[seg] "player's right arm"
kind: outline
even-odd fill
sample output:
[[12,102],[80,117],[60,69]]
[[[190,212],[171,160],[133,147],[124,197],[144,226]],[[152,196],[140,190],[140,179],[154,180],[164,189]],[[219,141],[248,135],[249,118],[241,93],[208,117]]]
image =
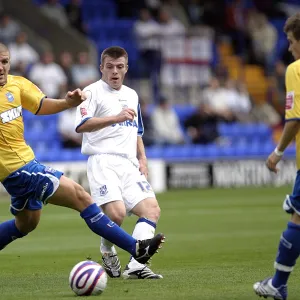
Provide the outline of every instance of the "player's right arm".
[[273,172],[277,173],[278,169],[276,167],[277,163],[280,161],[284,151],[286,148],[292,141],[294,139],[300,128],[300,75],[298,74],[297,65],[293,64],[287,68],[286,77],[286,92],[287,90],[286,99],[285,126],[276,149],[272,152],[268,158],[266,163],[268,168]]
[[23,108],[24,108],[35,114],[41,115],[45,115],[54,114],[79,105],[85,100],[85,96],[79,88],[71,92],[68,92],[65,99],[55,99],[47,98],[45,94],[34,84],[30,81],[23,77],[20,77],[19,81],[20,85],[21,100]]
[[114,124],[123,122],[127,120],[133,121],[136,114],[134,110],[129,108],[124,108],[118,115],[112,116],[99,117],[95,117],[95,112],[97,107],[97,103],[92,97],[92,91],[86,91],[87,100],[83,103],[77,108],[76,121],[76,132],[80,133],[97,131]]

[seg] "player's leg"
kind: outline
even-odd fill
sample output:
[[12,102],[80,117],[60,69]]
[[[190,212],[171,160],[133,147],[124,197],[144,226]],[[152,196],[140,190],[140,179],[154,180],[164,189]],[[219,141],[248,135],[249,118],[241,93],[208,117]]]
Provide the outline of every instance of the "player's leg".
[[[92,198],[94,201],[110,219],[120,226],[121,225],[126,214],[126,209],[122,199],[121,189],[122,189],[120,180],[121,174],[118,173],[121,165],[120,158],[110,155],[96,155],[89,158],[87,165],[87,172]],[[100,249],[102,256],[103,266],[110,277],[120,277],[121,273],[121,265],[115,248],[113,244],[105,238],[101,238]]]
[[145,262],[153,255],[161,245],[164,240],[164,236],[160,234],[150,240],[137,241],[108,218],[93,201],[91,197],[81,186],[65,176],[61,176],[59,183],[59,186],[53,195],[48,199],[47,197],[48,203],[71,208],[80,212],[80,216],[84,219],[89,228],[95,233],[107,239],[121,248],[132,254],[138,261]]
[[84,188],[72,180],[64,176],[60,177],[60,183],[58,188],[54,194],[48,199],[48,203],[71,208],[78,211],[91,230],[97,234],[109,240],[123,249],[131,253],[135,253],[136,240],[134,239],[108,218],[93,201],[89,194],[83,189]]
[[44,185],[37,185],[37,177],[39,177],[37,167],[37,163],[34,161],[29,163],[22,168],[13,173],[4,180],[3,184],[8,193],[12,196],[11,199],[10,211],[16,217],[0,224],[0,250],[13,241],[23,237],[35,229],[39,222],[41,213],[42,204],[40,200],[36,200],[36,194],[42,191]]
[[[106,239],[102,238],[101,237],[100,251],[102,255],[102,259],[103,265],[108,275],[112,278],[116,278],[121,276],[121,264],[119,259],[117,255],[117,252],[113,244]],[[104,213],[113,221],[120,226],[121,226],[126,215],[126,209],[123,201],[112,201],[102,205],[101,207]]]
[[[123,196],[126,207],[129,212],[134,214],[139,217],[135,226],[132,236],[137,239],[146,239],[151,238],[155,235],[156,225],[160,216],[160,209],[154,193],[151,187],[143,174],[142,176],[137,168],[133,167],[128,173],[128,177],[124,179],[127,184],[125,184]],[[130,260],[123,273],[123,278],[134,279],[160,279],[162,276],[153,272],[146,266],[139,263],[133,258],[131,256]]]
[[288,213],[292,213],[291,221],[288,223],[287,228],[282,234],[280,240],[278,248],[278,253],[274,265],[276,271],[273,277],[260,282],[255,283],[254,288],[255,292],[259,295],[264,296],[276,297],[279,299],[287,299],[287,283],[290,275],[295,265],[300,253],[300,173],[298,171],[292,195],[287,197],[284,203],[284,208]]
[[0,250],[1,250],[10,243],[15,240],[23,237],[35,229],[39,222],[41,213],[41,210],[37,210],[33,211],[25,209],[17,214],[15,218],[7,221],[0,224]]

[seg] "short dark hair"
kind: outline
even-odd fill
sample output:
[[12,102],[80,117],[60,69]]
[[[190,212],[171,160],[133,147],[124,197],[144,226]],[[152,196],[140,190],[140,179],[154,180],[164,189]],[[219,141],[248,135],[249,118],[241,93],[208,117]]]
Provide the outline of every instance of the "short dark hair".
[[287,35],[288,32],[292,32],[293,35],[296,40],[300,40],[300,13],[297,13],[295,14],[287,19],[287,20],[284,27],[284,31]]
[[127,63],[128,61],[128,55],[127,51],[123,48],[118,46],[114,46],[107,48],[102,52],[101,57],[101,64],[105,63],[104,62],[105,57],[110,57],[114,59],[117,59],[121,57],[125,57]]

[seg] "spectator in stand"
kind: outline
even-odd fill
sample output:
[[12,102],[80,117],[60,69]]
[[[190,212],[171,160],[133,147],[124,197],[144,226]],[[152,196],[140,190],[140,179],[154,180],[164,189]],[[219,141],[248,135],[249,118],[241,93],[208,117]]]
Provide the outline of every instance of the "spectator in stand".
[[196,112],[186,119],[184,123],[184,126],[188,135],[190,139],[193,144],[209,144],[215,142],[219,138],[218,125],[219,121],[220,121],[219,117],[208,105],[204,104],[200,104]]
[[225,13],[226,18],[225,23],[225,29],[231,38],[232,43],[236,54],[240,56],[241,58],[245,58],[246,54],[247,37],[245,33],[246,19],[248,9],[246,5],[244,0],[233,0],[227,5]]
[[69,90],[73,90],[75,87],[72,71],[73,63],[73,57],[71,53],[67,51],[63,51],[65,52],[62,52],[59,59],[59,63],[61,67],[64,72],[67,79],[67,89]]
[[284,121],[285,109],[286,90],[285,85],[285,81],[286,65],[281,61],[277,61],[275,65],[274,74],[268,78],[269,83],[268,88],[268,103],[273,106],[282,118],[282,121]]
[[59,112],[58,126],[58,130],[61,136],[63,149],[64,148],[80,148],[81,146],[82,138],[82,134],[75,131],[74,121],[76,117],[76,113],[77,109],[75,106],[75,108],[71,108],[67,110],[60,113]]
[[81,7],[81,0],[71,0],[65,7],[66,14],[68,18],[69,22],[69,23],[72,27],[76,29],[80,32],[84,34],[86,33],[86,30],[82,20]]
[[250,122],[251,120],[250,113],[252,108],[252,104],[250,98],[247,88],[244,82],[240,81],[236,81],[238,82],[235,82],[236,96],[236,103],[233,104],[232,109],[235,115],[237,120],[240,122]]
[[196,25],[203,24],[204,20],[204,5],[203,1],[199,0],[189,0],[184,2],[183,4],[186,10],[187,14],[187,15],[191,24],[192,25]]
[[78,55],[78,63],[72,66],[72,74],[75,85],[80,88],[83,88],[88,85],[98,80],[100,75],[99,71],[98,70],[94,65],[89,62],[89,56],[87,52],[80,52]]
[[69,26],[69,21],[64,9],[64,7],[60,4],[58,0],[48,0],[41,6],[41,10],[44,14],[45,15],[52,19],[58,24],[62,27],[66,27]]
[[227,86],[225,85],[221,86],[220,81],[216,77],[212,78],[208,87],[203,90],[202,97],[202,102],[209,111],[213,114],[219,116],[220,119],[226,122],[232,122],[236,120],[235,114],[232,111],[229,103],[235,103],[236,99],[236,96],[232,90],[229,90],[229,84],[227,80]]
[[5,14],[2,14],[0,18],[0,42],[8,45],[9,44],[15,41],[16,37],[20,30],[20,27],[18,23],[13,20],[12,19],[9,15]]
[[248,22],[248,26],[247,24],[249,34],[251,39],[252,49],[254,58],[254,62],[262,65],[266,70],[267,74],[271,74],[273,70],[275,50],[277,41],[277,32],[275,27],[270,23],[268,21],[265,15],[257,12],[253,12],[249,17]]
[[30,80],[37,84],[41,89],[48,97],[55,98],[59,98],[66,93],[67,78],[62,68],[58,64],[54,62],[54,54],[50,51],[46,51],[42,56],[41,61],[33,66],[29,74]]
[[173,17],[166,9],[162,8],[161,8],[159,12],[158,20],[159,20],[161,36],[162,42],[166,39],[178,36],[182,36],[185,34],[186,30],[183,24],[178,20]]
[[10,63],[12,71],[15,75],[17,70],[18,73],[19,71],[19,75],[26,74],[27,70],[30,65],[35,63],[39,61],[39,55],[36,50],[27,43],[27,34],[24,32],[19,32],[14,43],[9,44],[10,58],[11,56]]
[[144,131],[143,137],[143,141],[145,146],[150,146],[154,144],[155,144],[155,135],[152,121],[151,116],[150,116],[147,102],[140,98],[139,100],[141,111],[143,123]]
[[140,73],[141,77],[151,78],[154,102],[156,103],[159,96],[160,74],[162,62],[162,56],[160,48],[160,27],[158,23],[152,18],[149,10],[145,8],[140,11],[139,20],[135,21],[134,29],[139,48],[141,64],[139,64],[141,67],[141,71]]
[[184,136],[180,124],[179,119],[176,113],[169,103],[168,99],[161,95],[159,103],[154,109],[151,116],[154,129],[156,144],[167,145],[184,144],[185,142]]
[[178,0],[163,0],[163,8],[171,14],[174,18],[178,20],[187,28],[190,26],[190,23],[187,15],[186,12],[183,7],[179,2]]

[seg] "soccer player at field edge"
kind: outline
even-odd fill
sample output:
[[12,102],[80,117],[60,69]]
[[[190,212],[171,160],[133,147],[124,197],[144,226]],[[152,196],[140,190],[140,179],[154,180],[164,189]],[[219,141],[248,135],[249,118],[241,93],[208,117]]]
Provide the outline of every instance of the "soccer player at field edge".
[[254,290],[258,296],[271,297],[275,299],[283,300],[287,299],[287,285],[288,279],[295,265],[300,253],[300,130],[300,38],[300,12],[288,18],[284,27],[284,32],[286,33],[289,44],[289,50],[296,61],[288,66],[286,73],[286,97],[285,116],[286,122],[279,142],[277,146],[267,159],[266,164],[270,171],[276,173],[280,170],[276,166],[283,156],[284,151],[291,142],[296,138],[296,149],[297,173],[293,190],[291,195],[287,195],[282,207],[286,212],[291,214],[291,220],[287,223],[287,228],[282,234],[279,243],[277,256],[274,263],[275,271],[274,276],[254,284]]
[[49,203],[70,208],[78,211],[90,229],[97,234],[104,237],[130,253],[138,260],[145,262],[156,252],[164,238],[163,234],[159,234],[151,240],[138,241],[121,229],[105,215],[93,201],[90,195],[77,183],[63,175],[63,173],[50,167],[43,165],[36,160],[33,151],[24,139],[24,126],[22,114],[22,107],[35,114],[42,115],[54,114],[81,104],[86,98],[80,89],[67,93],[65,99],[54,99],[48,98],[31,82],[23,77],[9,75],[10,67],[10,54],[8,49],[5,45],[0,43],[0,180],[11,197],[10,209],[15,218],[0,224],[0,250],[16,239],[23,237],[35,229],[39,222],[41,214],[42,204]]
[[[123,84],[124,79],[128,69],[128,54],[124,48],[114,46],[106,49],[102,52],[100,70],[102,74],[102,78],[83,89],[88,99],[77,108],[76,125],[77,132],[83,133],[82,148],[82,153],[88,155],[87,172],[92,198],[115,223],[121,225],[127,213],[136,215],[138,219],[133,232],[133,237],[137,239],[153,238],[160,215],[160,208],[154,192],[147,179],[148,172],[146,155],[142,137],[144,131],[138,96],[136,91]],[[121,277],[121,265],[115,248],[112,243],[102,238],[100,249],[102,255],[103,265],[109,277]],[[146,265],[139,263],[132,257],[124,269],[123,277],[127,279],[161,279],[162,275],[156,274]]]

